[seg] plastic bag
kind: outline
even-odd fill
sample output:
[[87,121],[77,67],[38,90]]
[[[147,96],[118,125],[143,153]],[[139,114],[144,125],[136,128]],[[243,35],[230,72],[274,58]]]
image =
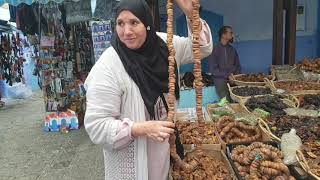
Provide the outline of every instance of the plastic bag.
[[236,113],[235,112],[230,106],[227,105],[223,107],[217,107],[213,109],[212,108],[212,112],[211,117],[213,121],[217,121],[220,117],[225,116],[232,116]]
[[296,134],[296,130],[295,129],[291,129],[289,133],[284,133],[281,138],[281,149],[284,155],[284,162],[286,165],[290,165],[295,163],[297,162],[296,155],[296,151],[300,149],[300,147],[302,144],[300,137]]
[[255,115],[246,113],[236,113],[235,116],[235,120],[237,121],[244,122],[244,123],[249,125],[256,126],[257,124],[257,117]]
[[223,106],[225,106],[229,104],[229,103],[226,97],[222,98],[219,102],[218,105],[222,107]]
[[270,116],[270,113],[266,111],[262,110],[264,109],[257,108],[255,110],[254,108],[253,114],[261,118],[265,119]]
[[287,115],[292,116],[304,116],[313,117],[317,117],[319,116],[319,112],[315,110],[311,110],[299,108],[287,108],[283,110],[285,111]]

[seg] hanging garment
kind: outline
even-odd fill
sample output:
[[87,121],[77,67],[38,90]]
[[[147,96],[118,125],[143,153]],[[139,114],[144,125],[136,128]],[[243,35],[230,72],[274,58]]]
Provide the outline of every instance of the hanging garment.
[[14,6],[9,4],[9,9],[10,17],[9,21],[12,22],[16,22],[16,15],[17,7]]
[[118,2],[113,0],[96,0],[96,6],[93,17],[96,18],[104,20],[113,19],[115,16],[115,8]]
[[68,24],[87,21],[91,19],[92,18],[91,7],[91,2],[89,1],[83,1],[75,2],[71,1],[69,2],[65,2],[66,18],[67,25]]
[[17,28],[23,32],[23,33],[33,35],[38,32],[38,23],[37,18],[34,13],[33,9],[31,5],[24,4],[20,4],[17,8],[16,15],[16,20]]

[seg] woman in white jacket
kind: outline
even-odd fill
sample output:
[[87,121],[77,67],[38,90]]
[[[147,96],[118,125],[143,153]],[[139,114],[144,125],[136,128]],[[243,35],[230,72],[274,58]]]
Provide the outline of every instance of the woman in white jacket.
[[[149,179],[160,180],[167,179],[170,160],[168,137],[174,132],[174,124],[166,121],[166,98],[168,91],[168,49],[166,43],[166,33],[155,33],[150,10],[144,0],[121,0],[116,15],[116,28],[111,45],[102,55],[92,69],[85,83],[87,90],[87,110],[85,116],[85,128],[94,144],[102,144],[105,161],[105,179],[111,180],[118,179],[128,179],[145,180]],[[173,41],[176,52],[175,56],[177,63],[176,73],[178,74],[178,67],[183,64],[192,63],[193,58],[192,51],[192,41],[190,32],[188,38],[175,36]],[[212,37],[208,26],[203,20],[200,40],[202,57],[208,56],[212,50]],[[192,8],[191,0],[175,0],[188,18],[191,16]],[[179,98],[179,90],[176,90],[176,97]],[[177,80],[176,89],[179,89]]]

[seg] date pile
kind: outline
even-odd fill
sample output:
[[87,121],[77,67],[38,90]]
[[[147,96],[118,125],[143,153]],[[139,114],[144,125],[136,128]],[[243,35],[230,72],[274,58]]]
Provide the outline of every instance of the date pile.
[[187,153],[185,158],[183,159],[189,164],[191,163],[196,159],[199,163],[196,169],[190,173],[191,172],[186,172],[176,167],[173,167],[172,176],[174,180],[219,180],[217,179],[226,180],[232,180],[231,174],[228,170],[228,168],[225,163],[206,152],[201,149],[197,149],[191,153]]
[[272,114],[280,115],[284,115],[286,114],[284,110],[284,109],[288,108],[288,105],[285,104],[279,96],[272,96],[266,95],[268,96],[254,97],[250,98],[245,104],[245,105],[249,110],[250,111],[254,111],[254,109],[259,108],[264,110]]
[[231,153],[231,158],[234,162],[234,163],[240,174],[244,179],[249,180],[280,180],[294,180],[295,178],[291,176],[288,167],[282,162],[283,156],[282,152],[278,149],[270,145],[267,145],[259,142],[255,142],[248,146],[240,145],[233,149]]
[[249,82],[264,82],[264,78],[267,78],[271,80],[272,78],[270,76],[266,75],[263,73],[259,73],[257,74],[246,74],[239,76],[236,77],[236,80],[240,81]]
[[227,143],[231,143],[250,142],[256,141],[261,139],[261,134],[262,136],[260,129],[256,126],[248,125],[244,123],[239,121],[235,121],[234,118],[227,116],[223,116],[225,117],[220,118],[218,122],[217,123],[217,129],[221,138]]
[[289,132],[291,128],[295,128],[298,136],[301,138],[303,144],[302,151],[304,154],[310,167],[312,172],[320,177],[320,118],[310,117],[306,117],[284,116],[270,116],[267,121],[273,132],[276,136],[281,137],[285,133]]
[[279,81],[274,83],[276,88],[278,89],[282,89],[286,91],[293,91],[310,90],[320,90],[320,83],[315,83],[300,81]]
[[232,90],[232,91],[235,95],[242,96],[251,96],[260,95],[271,94],[271,92],[270,88],[257,87],[251,86],[245,86],[243,87],[237,87]]
[[318,110],[320,109],[320,94],[306,94],[308,95],[301,96],[299,97],[300,107],[305,108],[303,109]]

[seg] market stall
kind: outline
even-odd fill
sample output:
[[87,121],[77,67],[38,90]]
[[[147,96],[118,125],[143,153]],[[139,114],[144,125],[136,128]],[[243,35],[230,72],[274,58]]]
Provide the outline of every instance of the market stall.
[[[10,10],[10,21],[17,23],[17,29],[21,30],[23,34],[22,36],[26,36],[34,47],[34,55],[33,59],[35,66],[32,74],[38,77],[38,84],[43,93],[45,107],[44,120],[45,118],[44,131],[51,131],[51,127],[57,131],[61,125],[62,113],[74,112],[78,123],[82,127],[85,110],[85,89],[83,84],[88,74],[95,63],[106,48],[110,46],[110,42],[112,34],[112,26],[111,15],[100,18],[96,13],[92,13],[92,10],[90,1],[41,1],[37,2],[21,1],[11,1],[9,6]],[[23,75],[22,60],[19,56],[21,54],[19,34],[4,35],[4,33],[1,37],[2,53],[1,54],[9,60],[1,59],[1,69],[0,73],[5,81],[9,84],[20,81],[24,81]],[[10,58],[5,54],[9,54],[15,57]],[[11,64],[15,68],[10,68],[7,64]],[[117,3],[111,3],[112,8]],[[100,7],[97,7],[97,11],[101,11]]]

